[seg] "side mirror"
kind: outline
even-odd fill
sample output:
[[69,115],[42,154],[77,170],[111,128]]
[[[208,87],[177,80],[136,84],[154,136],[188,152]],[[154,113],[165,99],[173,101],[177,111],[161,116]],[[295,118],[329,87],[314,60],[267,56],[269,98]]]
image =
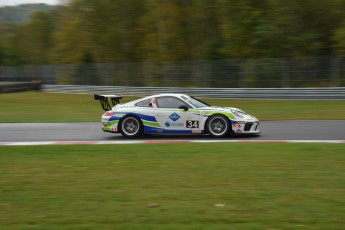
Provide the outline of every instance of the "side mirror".
[[185,105],[181,105],[180,104],[179,109],[183,109],[184,111],[188,111],[188,107]]

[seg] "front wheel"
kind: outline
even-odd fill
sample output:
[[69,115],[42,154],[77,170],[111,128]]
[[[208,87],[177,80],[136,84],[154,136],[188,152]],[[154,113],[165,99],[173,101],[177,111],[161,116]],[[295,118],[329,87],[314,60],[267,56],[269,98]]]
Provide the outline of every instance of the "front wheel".
[[224,137],[229,134],[230,128],[230,124],[229,119],[221,115],[215,115],[211,117],[210,117],[206,124],[206,126],[205,128],[212,137]]
[[120,126],[120,131],[123,136],[129,138],[135,138],[139,137],[143,135],[143,130],[144,130],[142,122],[139,118],[132,116],[128,116],[122,119]]

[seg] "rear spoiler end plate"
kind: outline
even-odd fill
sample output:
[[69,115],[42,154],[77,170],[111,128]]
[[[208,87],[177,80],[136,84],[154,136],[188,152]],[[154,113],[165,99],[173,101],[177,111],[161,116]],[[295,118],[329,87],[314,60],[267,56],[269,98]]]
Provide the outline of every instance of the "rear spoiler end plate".
[[[123,97],[115,95],[103,95],[95,94],[94,97],[95,100],[99,100],[103,109],[103,110],[107,111],[111,110],[112,107],[120,103],[120,99],[124,98]],[[110,103],[111,100],[111,105]]]

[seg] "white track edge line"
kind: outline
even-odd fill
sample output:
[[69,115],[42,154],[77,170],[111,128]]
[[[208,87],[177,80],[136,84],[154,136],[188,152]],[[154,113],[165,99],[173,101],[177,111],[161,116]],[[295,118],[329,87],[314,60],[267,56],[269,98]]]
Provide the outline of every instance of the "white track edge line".
[[188,140],[184,139],[180,140],[178,139],[176,140],[138,140],[108,141],[34,141],[28,142],[30,141],[22,142],[0,142],[0,146],[28,146],[49,145],[89,145],[120,144],[158,144],[181,143],[326,143],[345,144],[345,140]]

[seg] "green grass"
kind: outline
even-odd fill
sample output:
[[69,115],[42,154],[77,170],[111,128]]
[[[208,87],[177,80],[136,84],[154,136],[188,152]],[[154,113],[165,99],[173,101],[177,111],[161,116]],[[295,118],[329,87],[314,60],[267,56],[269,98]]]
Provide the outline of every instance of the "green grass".
[[0,229],[12,230],[23,229],[98,229],[136,229],[140,230],[151,229],[196,229],[344,229],[345,221],[345,176],[344,144],[302,144],[230,143],[196,144],[185,143],[181,144],[77,146],[50,146],[0,147]]
[[67,94],[44,93],[34,92],[23,92],[21,93],[0,94],[0,122],[77,122],[96,121],[100,121],[100,116],[102,115],[103,111],[99,103],[93,99],[93,95]]
[[[100,117],[103,112],[99,103],[93,100],[93,95],[64,94],[29,92],[22,93],[0,94],[0,122],[70,122],[99,121]],[[205,101],[213,105],[220,106],[228,106],[241,108],[249,113],[254,115],[261,120],[309,120],[328,119],[333,120],[345,118],[345,100],[318,100],[314,101],[296,100],[292,101],[278,100],[237,100],[215,99],[205,99]],[[131,97],[125,97],[123,102],[129,101],[136,98]]]

